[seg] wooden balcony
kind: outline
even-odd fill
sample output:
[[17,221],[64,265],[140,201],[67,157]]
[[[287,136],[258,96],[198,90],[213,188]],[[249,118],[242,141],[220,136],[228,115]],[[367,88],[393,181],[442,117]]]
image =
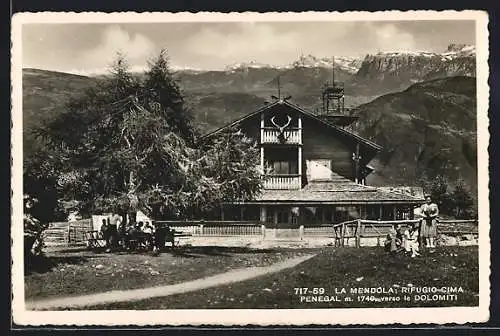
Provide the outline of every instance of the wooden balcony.
[[273,190],[286,190],[301,189],[301,175],[271,175],[264,177],[264,189]]
[[282,143],[289,144],[302,144],[301,137],[301,129],[293,129],[285,130],[283,134],[284,143],[279,140],[279,134],[280,134],[279,130],[273,128],[268,130],[267,128],[262,130],[261,135],[262,136],[261,143],[266,144],[278,144]]

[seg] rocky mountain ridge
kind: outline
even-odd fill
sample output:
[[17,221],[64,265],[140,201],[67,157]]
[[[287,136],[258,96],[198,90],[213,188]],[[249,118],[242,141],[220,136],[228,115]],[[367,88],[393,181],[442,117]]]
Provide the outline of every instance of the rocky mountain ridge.
[[468,45],[462,45],[450,44],[444,53],[420,52],[385,52],[366,56],[358,71],[353,77],[350,84],[359,92],[364,92],[365,94],[374,93],[382,87],[387,91],[394,91],[404,89],[410,85],[418,82],[440,78],[458,76],[464,76],[475,77],[476,73],[476,68],[475,47]]
[[[273,65],[259,62],[252,60],[248,62],[235,63],[226,67],[224,71],[234,71],[252,68],[253,69],[270,68],[279,69],[302,68],[331,68],[335,62],[335,67],[341,69],[350,73],[355,74],[363,67],[363,63],[370,63],[375,58],[414,57],[437,58],[444,62],[449,61],[461,57],[475,57],[476,50],[474,45],[460,44],[450,44],[444,52],[440,53],[424,51],[391,51],[379,52],[375,54],[368,54],[363,57],[337,56],[327,57],[317,57],[311,54],[306,55],[302,54],[297,60],[285,65]],[[180,69],[179,67],[178,71],[187,71],[190,69]],[[197,69],[193,71],[203,71]]]

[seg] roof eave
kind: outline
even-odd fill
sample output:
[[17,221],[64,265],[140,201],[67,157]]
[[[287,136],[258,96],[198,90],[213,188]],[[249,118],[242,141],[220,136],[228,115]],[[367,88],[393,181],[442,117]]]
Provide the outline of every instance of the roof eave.
[[219,133],[224,130],[234,126],[260,113],[266,109],[276,105],[280,102],[279,101],[275,101],[277,102],[270,103],[263,106],[255,111],[248,114],[240,118],[221,127],[200,137],[200,138],[196,140],[197,143],[201,142]]
[[381,146],[373,142],[351,132],[345,130],[329,122],[325,121],[299,106],[295,104],[291,103],[287,100],[278,100],[274,102],[267,104],[263,106],[257,110],[238,119],[215,130],[209,133],[202,136],[196,140],[196,143],[199,143],[219,133],[225,129],[232,127],[240,123],[245,120],[250,118],[258,114],[267,109],[280,104],[286,105],[297,110],[311,118],[346,135],[354,138],[377,152],[379,152],[382,148]]
[[290,101],[284,101],[284,103],[291,107],[296,109],[315,120],[320,122],[330,127],[335,129],[341,133],[345,134],[346,135],[351,136],[370,147],[371,147],[377,151],[380,151],[383,147],[379,145],[354,133],[345,130],[341,128],[334,124],[328,122],[322,119],[308,111],[297,105],[289,102]]

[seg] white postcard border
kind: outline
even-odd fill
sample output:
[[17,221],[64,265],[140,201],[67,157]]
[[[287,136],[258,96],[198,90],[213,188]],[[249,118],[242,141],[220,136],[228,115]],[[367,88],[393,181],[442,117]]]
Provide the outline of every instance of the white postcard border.
[[[24,13],[15,14],[12,19],[12,148],[12,196],[11,200],[12,214],[11,224],[12,252],[12,304],[13,322],[19,325],[39,326],[44,325],[105,325],[109,326],[130,325],[197,325],[201,324],[222,325],[320,325],[351,324],[428,323],[437,324],[450,323],[485,322],[489,319],[490,285],[489,191],[488,150],[489,141],[488,122],[489,91],[488,82],[488,17],[486,12],[476,11],[384,11],[380,12],[342,12],[262,13],[130,13],[64,13],[60,12]],[[23,235],[22,132],[22,25],[34,23],[81,23],[178,22],[295,21],[387,21],[391,20],[476,20],[476,29],[478,161],[479,247],[479,282],[480,294],[478,307],[428,308],[359,308],[337,309],[281,309],[189,310],[110,311],[26,311],[24,301]]]

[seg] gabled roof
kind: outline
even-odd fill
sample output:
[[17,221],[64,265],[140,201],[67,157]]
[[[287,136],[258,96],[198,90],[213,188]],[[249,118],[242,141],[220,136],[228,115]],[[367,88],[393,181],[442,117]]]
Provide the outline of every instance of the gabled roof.
[[348,131],[320,118],[312,113],[295,104],[292,103],[287,100],[276,100],[275,102],[265,105],[259,109],[238,119],[203,136],[198,140],[200,141],[216,134],[228,128],[232,127],[265,111],[266,110],[278,105],[283,105],[287,106],[316,121],[322,124],[327,126],[341,134],[348,136],[357,140],[361,143],[365,145],[370,148],[378,151],[383,148],[381,146],[371,141],[353,133]]
[[[401,187],[393,189],[382,187],[369,186],[358,184],[340,176],[330,181],[315,181],[311,182],[299,190],[263,190],[261,193],[252,203],[308,203],[331,204],[369,204],[392,203],[406,203],[417,204],[424,201],[422,188],[414,187]],[[406,189],[411,190],[411,192],[405,192]]]

